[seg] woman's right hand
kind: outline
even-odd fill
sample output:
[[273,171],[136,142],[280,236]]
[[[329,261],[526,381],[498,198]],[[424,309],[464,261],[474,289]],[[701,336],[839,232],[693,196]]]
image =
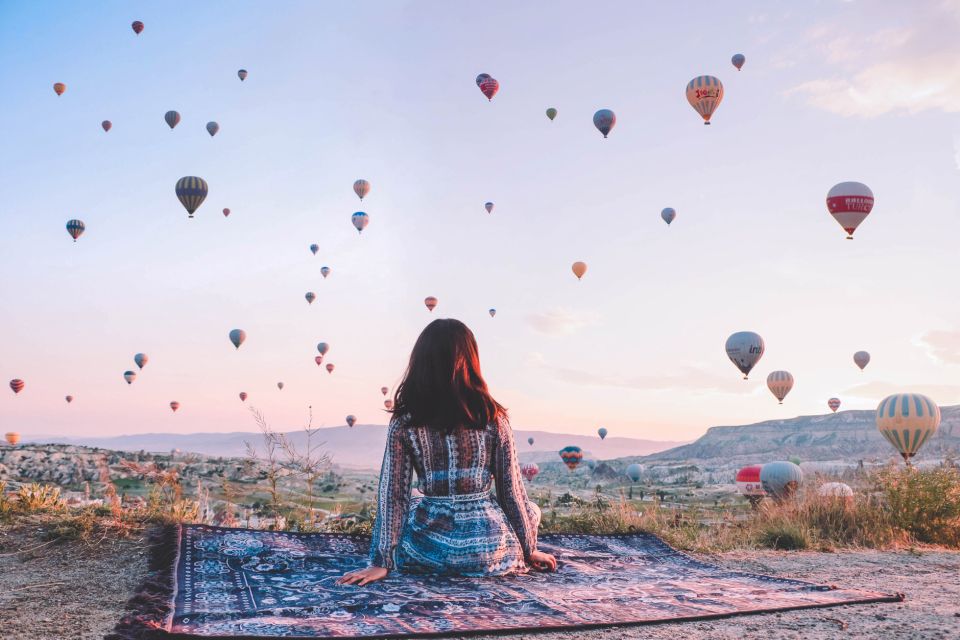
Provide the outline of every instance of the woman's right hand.
[[354,584],[358,586],[364,586],[373,582],[384,579],[388,574],[387,568],[371,566],[363,569],[352,571],[344,575],[337,580],[337,584],[346,585]]
[[556,570],[557,564],[555,557],[553,555],[539,551],[533,551],[528,558],[528,562],[535,570],[539,571],[552,572]]

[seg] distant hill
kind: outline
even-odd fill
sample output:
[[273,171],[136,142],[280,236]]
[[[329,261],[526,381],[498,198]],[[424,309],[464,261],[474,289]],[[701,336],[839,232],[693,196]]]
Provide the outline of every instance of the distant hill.
[[[643,462],[721,461],[739,464],[754,463],[797,456],[804,461],[852,461],[889,458],[895,451],[876,429],[874,410],[854,410],[828,414],[767,421],[744,426],[718,426],[710,428],[702,437],[692,443],[655,453],[645,458]],[[921,460],[925,457],[942,457],[945,451],[960,451],[960,429],[955,428],[960,422],[960,406],[941,407],[942,421],[938,433],[924,445],[916,459]]]
[[[246,455],[246,442],[258,447],[263,439],[258,432],[228,432],[187,434],[159,433],[135,434],[110,437],[65,437],[25,438],[24,442],[73,444],[119,451],[167,453],[174,449],[210,456],[239,457]],[[538,462],[556,459],[558,450],[570,444],[581,446],[588,458],[606,459],[628,456],[643,456],[673,447],[681,443],[674,441],[658,441],[619,437],[608,437],[602,441],[597,437],[534,431],[516,430],[515,436],[521,460]],[[318,439],[332,456],[335,464],[345,467],[379,469],[385,445],[386,427],[377,425],[357,425],[352,428],[344,426],[321,429]],[[304,434],[298,430],[286,434],[295,445],[303,446]],[[532,447],[526,442],[532,436],[535,441]]]

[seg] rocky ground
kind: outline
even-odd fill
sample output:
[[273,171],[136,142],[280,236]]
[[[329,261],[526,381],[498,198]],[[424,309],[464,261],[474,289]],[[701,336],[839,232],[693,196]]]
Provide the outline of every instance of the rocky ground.
[[[739,551],[710,556],[705,559],[733,568],[886,592],[905,592],[905,602],[841,607],[739,617],[715,621],[616,628],[570,633],[518,634],[511,637],[556,640],[576,636],[577,640],[609,640],[638,637],[675,640],[678,636],[715,639],[782,638],[821,640],[832,638],[886,638],[943,639],[960,637],[960,553],[939,551],[909,552],[852,551],[843,553]],[[124,603],[134,591],[146,571],[147,548],[141,539],[46,543],[38,526],[21,525],[0,529],[0,636],[7,640],[21,639],[102,638],[122,615]]]

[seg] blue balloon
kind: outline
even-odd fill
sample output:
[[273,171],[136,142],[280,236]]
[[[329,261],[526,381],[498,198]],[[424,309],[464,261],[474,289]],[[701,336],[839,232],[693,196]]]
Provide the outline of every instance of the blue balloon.
[[761,466],[760,478],[764,491],[778,500],[783,500],[791,497],[803,481],[803,472],[799,466],[789,461],[774,461]]
[[642,471],[642,466],[636,463],[633,463],[626,468],[626,475],[630,478],[632,482],[636,482],[640,479]]
[[616,123],[616,117],[613,111],[608,109],[601,109],[596,112],[593,117],[593,122],[595,126],[603,135],[605,139],[614,127]]

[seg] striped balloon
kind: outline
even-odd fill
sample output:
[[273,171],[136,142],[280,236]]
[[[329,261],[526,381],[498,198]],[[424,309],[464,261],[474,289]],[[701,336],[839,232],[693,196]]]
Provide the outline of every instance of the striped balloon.
[[480,87],[481,83],[485,80],[491,77],[489,74],[485,73],[481,73],[476,77],[475,82],[478,87]]
[[491,77],[486,77],[479,83],[479,87],[484,96],[488,98],[488,101],[492,101],[492,98],[496,95],[499,90],[499,84],[497,80]]
[[332,270],[327,266],[323,266],[320,271],[323,278],[326,279]]
[[173,412],[175,412],[179,409],[180,405],[180,403],[176,401],[171,401],[170,403],[170,407]]
[[143,31],[144,27],[144,23],[139,20],[132,22],[131,27],[135,33],[135,34],[139,35]]
[[835,397],[828,400],[828,406],[834,413],[838,410],[841,405],[841,400]]
[[936,432],[941,420],[940,408],[929,398],[919,394],[895,394],[887,397],[879,404],[876,415],[876,423],[879,431],[901,455],[908,465],[922,445]]
[[365,196],[368,195],[371,189],[371,185],[370,182],[364,179],[359,179],[354,182],[353,187],[354,191],[361,201],[362,201]]
[[709,125],[711,116],[722,100],[724,91],[722,83],[716,77],[703,75],[696,77],[689,82],[686,88],[686,96],[689,103],[701,116],[704,120],[704,124]]
[[783,400],[794,386],[794,378],[788,371],[772,371],[767,378],[767,386],[773,394],[779,401],[782,405]]
[[593,123],[598,130],[602,133],[604,138],[607,138],[609,134],[616,124],[616,115],[611,109],[601,109],[596,111],[593,117]]
[[176,196],[187,211],[189,218],[193,218],[194,212],[201,206],[208,194],[208,186],[205,180],[199,177],[191,176],[186,176],[177,181],[175,189]]
[[867,185],[857,182],[842,182],[831,188],[827,195],[826,202],[829,212],[847,233],[847,239],[853,239],[853,233],[857,228],[870,213],[874,205],[874,196],[872,191]]
[[134,371],[128,370],[124,372],[123,376],[128,385],[131,385],[138,375]]
[[535,463],[526,463],[520,466],[520,471],[521,475],[529,482],[532,482],[539,473],[539,466]]
[[75,242],[85,232],[85,224],[80,219],[71,219],[66,224],[66,229]]
[[576,469],[582,461],[583,455],[582,450],[576,446],[567,446],[559,451],[559,455],[566,466],[572,471]]
[[237,73],[240,80],[243,81],[247,78],[249,72],[245,69],[239,69]]
[[9,382],[10,389],[11,388],[15,394],[19,394],[23,389],[25,385],[24,381],[20,379],[14,379]]
[[352,216],[351,220],[353,225],[358,231],[360,234],[368,226],[369,222],[369,216],[364,212],[355,212]]
[[176,110],[171,110],[165,113],[164,118],[169,127],[172,129],[180,122],[181,118],[180,114]]

